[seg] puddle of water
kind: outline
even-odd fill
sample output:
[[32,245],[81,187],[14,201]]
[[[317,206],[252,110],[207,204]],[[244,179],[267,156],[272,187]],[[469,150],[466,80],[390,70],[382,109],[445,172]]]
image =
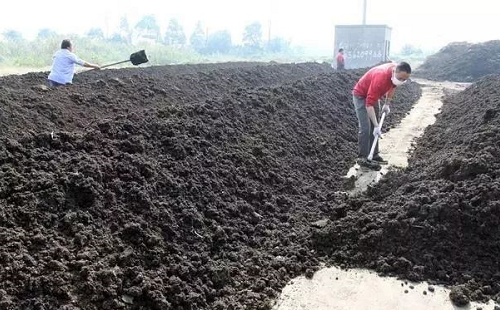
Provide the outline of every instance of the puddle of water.
[[474,310],[480,307],[484,310],[493,310],[495,306],[493,302],[486,304],[472,303],[467,307],[463,308],[455,307],[449,299],[449,290],[443,287],[434,286],[434,292],[428,291],[429,285],[425,283],[406,283],[393,277],[381,277],[374,273],[366,270],[355,269],[346,271],[334,267],[319,270],[311,280],[301,277],[295,279],[284,289],[280,298],[273,310],[393,310],[446,310],[469,309]]

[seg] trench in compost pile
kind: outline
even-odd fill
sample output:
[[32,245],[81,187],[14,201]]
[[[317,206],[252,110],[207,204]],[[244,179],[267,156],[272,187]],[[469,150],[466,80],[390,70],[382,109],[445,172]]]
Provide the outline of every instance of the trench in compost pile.
[[[356,164],[349,171],[346,178],[356,178],[354,189],[349,192],[350,195],[357,195],[365,191],[369,186],[377,183],[388,171],[392,167],[403,168],[407,166],[408,162],[408,155],[412,148],[415,139],[419,137],[423,134],[426,127],[434,123],[436,119],[435,116],[440,110],[442,103],[441,99],[446,91],[459,91],[464,89],[470,84],[464,83],[438,82],[417,79],[422,86],[422,96],[409,113],[396,128],[392,129],[384,135],[380,142],[380,155],[390,163],[387,165],[383,165],[381,171],[375,171],[363,168]],[[397,109],[397,106],[392,106],[393,110]]]
[[[416,310],[421,309],[432,310],[472,309],[481,308],[486,310],[494,309],[494,303],[485,304],[473,303],[465,308],[458,308],[451,303],[449,297],[449,289],[437,285],[430,292],[428,283],[410,283],[391,277],[380,277],[376,273],[362,269],[343,270],[335,267],[322,269],[316,273],[312,280],[301,277],[292,280],[284,290],[273,309],[278,310],[288,310],[311,309],[320,310],[351,309],[383,309]],[[385,174],[391,166],[402,168],[408,166],[408,154],[414,145],[414,140],[423,134],[426,127],[434,123],[436,119],[435,115],[440,112],[443,97],[446,93],[463,90],[468,84],[434,82],[425,80],[417,80],[422,86],[423,93],[421,98],[409,113],[396,128],[390,130],[381,141],[381,155],[389,161],[389,165],[384,166],[380,172],[366,171],[357,165],[351,168],[347,177],[356,176],[355,188],[349,194],[354,195],[360,194],[366,190],[368,186],[376,184]]]

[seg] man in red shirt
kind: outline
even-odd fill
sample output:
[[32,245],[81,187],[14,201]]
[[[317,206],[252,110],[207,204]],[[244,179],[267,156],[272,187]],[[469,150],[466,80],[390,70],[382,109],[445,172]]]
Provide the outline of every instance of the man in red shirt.
[[340,48],[338,54],[336,58],[337,64],[337,70],[345,70],[345,66],[344,49],[342,48]]
[[385,95],[387,99],[381,110],[386,113],[386,115],[390,113],[390,103],[394,94],[396,87],[404,84],[410,78],[411,72],[411,68],[409,64],[405,62],[398,63],[400,64],[392,63],[384,64],[370,69],[358,82],[355,86],[353,92],[353,100],[358,121],[359,129],[358,143],[359,145],[358,163],[363,166],[375,169],[379,169],[381,163],[386,163],[378,153],[378,143],[374,154],[373,161],[369,162],[367,158],[371,149],[372,144],[375,138],[381,136],[381,129],[378,122],[379,107],[378,102]]

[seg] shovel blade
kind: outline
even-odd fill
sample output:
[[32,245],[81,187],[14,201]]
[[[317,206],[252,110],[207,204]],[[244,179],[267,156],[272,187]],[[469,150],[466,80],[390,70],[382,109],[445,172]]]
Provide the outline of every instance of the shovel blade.
[[135,53],[131,54],[130,59],[131,63],[136,66],[141,64],[146,63],[149,61],[145,52],[145,50],[142,50]]

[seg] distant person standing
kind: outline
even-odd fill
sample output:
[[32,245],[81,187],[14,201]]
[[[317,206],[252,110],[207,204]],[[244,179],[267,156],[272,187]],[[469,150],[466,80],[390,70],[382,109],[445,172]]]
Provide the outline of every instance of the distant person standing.
[[338,54],[336,58],[337,66],[337,70],[345,70],[345,64],[344,49],[342,48],[340,48],[338,52]]
[[72,44],[70,40],[63,40],[61,44],[61,48],[53,57],[53,62],[51,71],[48,77],[50,87],[55,87],[73,83],[72,82],[75,70],[75,64],[85,67],[97,69],[100,69],[100,66],[86,62],[77,57],[73,52],[73,48]]

